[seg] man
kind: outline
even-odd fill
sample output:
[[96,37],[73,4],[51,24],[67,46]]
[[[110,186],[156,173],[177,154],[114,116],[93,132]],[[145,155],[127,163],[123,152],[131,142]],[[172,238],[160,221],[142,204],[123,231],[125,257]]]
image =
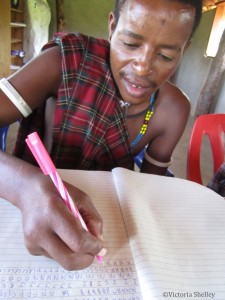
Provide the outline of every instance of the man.
[[[109,42],[85,36],[81,34],[56,34],[54,40],[45,46],[41,55],[29,63],[6,81],[2,81],[0,87],[4,90],[10,90],[9,97],[0,89],[1,110],[0,115],[0,126],[15,121],[23,115],[27,117],[22,120],[15,151],[15,155],[24,160],[0,154],[0,172],[5,175],[0,180],[1,191],[0,195],[22,210],[26,246],[32,254],[49,256],[56,260],[65,268],[70,270],[84,268],[89,265],[97,254],[104,255],[105,251],[102,240],[102,220],[85,194],[74,187],[69,186],[71,195],[78,199],[77,205],[89,229],[89,233],[85,231],[61,201],[57,201],[60,197],[48,177],[43,176],[39,169],[25,161],[32,162],[32,157],[25,146],[25,136],[34,130],[38,131],[58,168],[102,170],[110,170],[114,167],[119,166],[132,169],[134,156],[147,145],[147,148],[141,171],[163,175],[169,165],[172,153],[185,127],[190,111],[190,105],[186,96],[176,87],[168,81],[178,66],[183,53],[190,43],[191,38],[200,20],[202,5],[201,1],[153,0],[116,1],[115,11],[109,14]],[[14,87],[24,100],[18,103],[14,98]]]

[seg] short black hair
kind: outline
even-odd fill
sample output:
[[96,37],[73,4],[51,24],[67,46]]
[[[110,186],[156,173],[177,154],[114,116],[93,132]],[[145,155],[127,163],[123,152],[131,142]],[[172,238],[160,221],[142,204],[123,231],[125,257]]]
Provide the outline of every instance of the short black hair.
[[[195,8],[195,17],[193,26],[190,39],[192,37],[200,23],[202,15],[203,5],[203,1],[201,0],[167,0],[170,1],[175,1],[183,3],[191,6]],[[127,0],[115,0],[115,4],[114,13],[116,21],[116,23],[118,22],[122,8]]]

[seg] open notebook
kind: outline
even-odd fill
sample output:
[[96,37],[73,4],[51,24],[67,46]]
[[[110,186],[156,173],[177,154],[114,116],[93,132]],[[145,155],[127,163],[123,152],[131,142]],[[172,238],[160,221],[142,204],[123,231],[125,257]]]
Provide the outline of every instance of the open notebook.
[[97,260],[86,270],[69,272],[63,269],[54,261],[44,257],[36,257],[29,255],[24,246],[20,211],[5,201],[0,199],[0,299],[25,299],[114,300],[189,299],[194,300],[225,299],[225,204],[224,199],[212,191],[195,183],[180,179],[143,174],[126,170],[121,168],[116,168],[111,172],[59,170],[62,178],[84,190],[90,195],[104,220],[104,237],[108,251],[102,266]]

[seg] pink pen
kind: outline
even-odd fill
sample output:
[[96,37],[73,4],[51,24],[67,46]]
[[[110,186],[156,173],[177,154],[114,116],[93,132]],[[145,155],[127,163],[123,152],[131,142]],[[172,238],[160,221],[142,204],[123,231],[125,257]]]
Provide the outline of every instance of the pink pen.
[[[84,229],[88,230],[88,229],[82,217],[79,212],[79,211],[68,192],[59,175],[58,174],[57,170],[52,161],[48,153],[38,135],[37,132],[33,132],[33,133],[28,135],[26,142],[32,153],[39,165],[44,174],[50,176],[58,191],[68,207],[79,220]],[[103,259],[102,256],[97,256],[98,261],[102,262]]]

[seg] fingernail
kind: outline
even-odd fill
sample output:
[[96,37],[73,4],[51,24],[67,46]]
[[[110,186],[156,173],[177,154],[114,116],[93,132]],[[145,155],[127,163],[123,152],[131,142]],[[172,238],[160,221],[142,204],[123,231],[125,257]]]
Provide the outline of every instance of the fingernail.
[[100,252],[99,251],[98,256],[102,256],[106,255],[107,251],[106,248],[102,248]]

